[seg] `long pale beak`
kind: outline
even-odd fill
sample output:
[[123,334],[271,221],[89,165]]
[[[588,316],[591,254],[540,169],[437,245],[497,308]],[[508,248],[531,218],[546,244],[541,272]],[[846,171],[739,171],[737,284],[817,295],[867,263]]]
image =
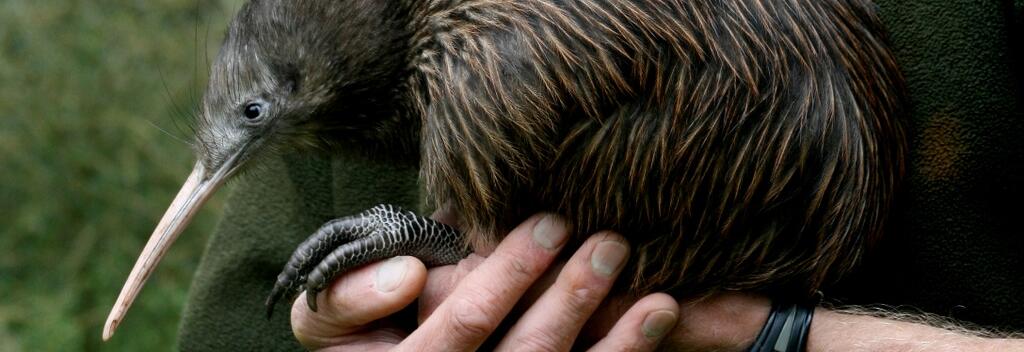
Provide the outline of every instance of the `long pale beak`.
[[235,157],[228,161],[210,176],[202,164],[197,162],[193,170],[157,226],[136,262],[117,299],[106,321],[103,333],[103,340],[107,341],[111,337],[148,278],[171,245],[188,224],[201,207],[228,177],[234,167]]

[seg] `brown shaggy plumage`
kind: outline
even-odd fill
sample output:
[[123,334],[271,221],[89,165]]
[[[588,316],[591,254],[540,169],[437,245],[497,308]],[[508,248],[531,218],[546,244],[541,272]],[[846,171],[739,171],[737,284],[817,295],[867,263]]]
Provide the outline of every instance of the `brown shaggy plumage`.
[[[269,125],[294,145],[355,145],[374,150],[408,151],[418,137],[422,177],[434,206],[454,208],[475,245],[489,245],[528,215],[542,210],[565,214],[579,236],[608,228],[627,235],[637,252],[628,273],[634,293],[663,289],[683,296],[724,289],[807,295],[852,268],[869,240],[879,235],[904,165],[905,144],[898,118],[902,93],[901,75],[887,46],[873,4],[865,0],[379,0],[313,1],[255,0],[241,10],[218,61],[261,68],[214,73],[209,91],[226,90],[243,97],[250,91],[230,85],[247,80],[288,117]],[[219,116],[242,105],[227,97],[208,99],[204,116]],[[200,149],[217,143],[217,136],[199,134]]]
[[581,235],[608,228],[623,232],[639,251],[632,286],[639,291],[665,288],[692,294],[717,289],[765,290],[780,289],[806,294],[851,268],[869,238],[879,234],[903,165],[904,144],[897,118],[901,86],[898,68],[884,42],[872,4],[861,0],[581,1],[526,0],[522,1],[468,1],[429,15],[415,61],[424,89],[416,93],[424,118],[422,141],[422,176],[437,206],[449,204],[463,216],[463,227],[488,242],[530,213],[545,210],[565,214]]

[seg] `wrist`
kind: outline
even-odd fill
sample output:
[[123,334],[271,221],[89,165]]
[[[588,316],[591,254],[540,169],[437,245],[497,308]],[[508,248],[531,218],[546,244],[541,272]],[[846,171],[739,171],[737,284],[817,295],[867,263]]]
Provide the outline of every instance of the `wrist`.
[[693,302],[682,304],[680,321],[668,342],[676,346],[684,346],[688,349],[699,350],[746,351],[754,341],[765,323],[771,309],[771,303],[769,299],[749,294],[728,292]]
[[795,303],[777,300],[772,302],[772,307],[767,320],[749,351],[793,351],[802,352],[806,351],[807,341],[811,323],[814,313],[815,306],[807,303]]

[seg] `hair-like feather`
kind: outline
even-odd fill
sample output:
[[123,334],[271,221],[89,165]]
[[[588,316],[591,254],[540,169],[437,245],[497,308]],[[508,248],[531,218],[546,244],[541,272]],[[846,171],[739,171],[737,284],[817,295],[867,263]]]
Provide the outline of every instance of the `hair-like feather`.
[[899,122],[903,78],[886,44],[874,7],[868,0],[338,0],[254,0],[241,9],[215,65],[198,137],[200,153],[210,159],[227,114],[236,113],[255,94],[263,94],[282,116],[259,131],[274,131],[286,145],[349,146],[401,155],[418,148],[422,180],[435,207],[452,206],[475,245],[488,245],[528,215],[542,210],[564,214],[579,235],[610,228],[626,235],[636,248],[631,287],[637,294],[656,289],[685,295],[729,289],[809,294],[854,266],[867,243],[879,234],[904,167],[905,142]]
[[903,165],[904,139],[897,118],[902,89],[901,76],[884,40],[872,3],[860,0],[722,0],[710,1],[548,0],[492,1],[466,1],[430,15],[415,63],[425,88],[413,95],[423,109],[422,176],[436,206],[451,205],[463,216],[463,225],[482,242],[492,241],[530,213],[542,210],[565,214],[580,235],[607,228],[625,233],[639,251],[632,285],[638,292],[668,288],[683,293],[700,293],[715,289],[784,290],[806,295],[852,267],[868,239],[879,234]]

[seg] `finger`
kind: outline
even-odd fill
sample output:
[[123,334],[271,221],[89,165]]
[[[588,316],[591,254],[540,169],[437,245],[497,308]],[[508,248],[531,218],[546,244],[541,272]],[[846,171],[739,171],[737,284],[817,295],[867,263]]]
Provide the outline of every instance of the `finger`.
[[366,325],[396,313],[413,302],[422,290],[426,279],[426,267],[414,257],[397,257],[383,262],[371,264],[344,275],[332,283],[323,294],[318,297],[319,312],[311,312],[305,302],[304,292],[293,304],[291,314],[291,323],[294,335],[303,346],[310,349],[316,349],[328,346],[347,345],[368,340],[397,344],[405,335],[394,329],[380,329],[376,331],[365,331]]
[[510,233],[484,262],[462,280],[451,294],[416,331],[401,344],[399,349],[414,351],[434,350],[441,351],[455,351],[474,350],[491,334],[531,284],[546,270],[568,238],[568,233],[564,221],[553,215],[533,216]]
[[606,232],[593,236],[586,241],[563,268],[555,282],[527,311],[509,332],[498,346],[498,350],[521,349],[551,351],[566,351],[570,349],[580,330],[608,293],[615,279],[626,262],[630,250],[624,238],[616,234]]
[[458,264],[438,267],[428,269],[428,275],[427,282],[418,300],[418,318],[417,323],[422,324],[433,312],[451,293],[459,282],[473,271],[478,266],[487,258],[474,254],[470,254],[467,258],[462,259]]
[[653,351],[670,331],[675,327],[679,314],[679,305],[671,296],[661,293],[657,293],[645,297],[632,306],[617,322],[605,337],[589,349],[589,351]]

